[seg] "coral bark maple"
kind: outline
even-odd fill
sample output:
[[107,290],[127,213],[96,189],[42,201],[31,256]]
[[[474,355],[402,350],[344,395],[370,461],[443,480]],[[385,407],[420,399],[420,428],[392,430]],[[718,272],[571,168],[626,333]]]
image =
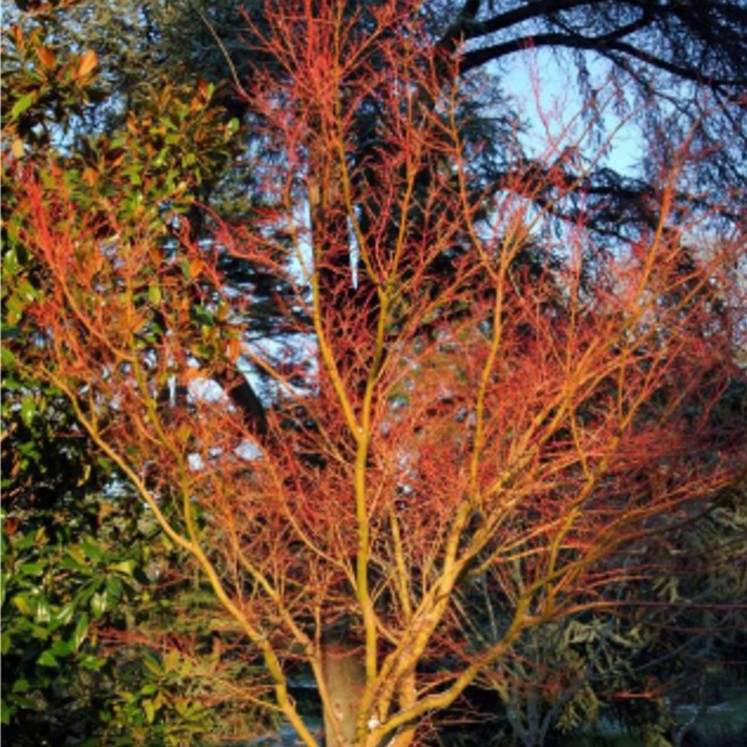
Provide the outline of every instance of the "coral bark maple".
[[[347,14],[344,3],[286,1],[271,9],[255,42],[277,65],[245,92],[257,117],[257,134],[276,156],[253,163],[267,201],[241,226],[225,225],[214,215],[212,240],[195,241],[184,216],[168,216],[169,202],[133,210],[132,194],[115,192],[99,199],[97,211],[81,212],[63,174],[48,164],[11,163],[18,181],[17,236],[38,262],[33,302],[26,308],[23,364],[66,394],[88,435],[134,485],[167,535],[203,570],[217,599],[265,665],[267,690],[251,696],[282,712],[308,747],[319,742],[289,694],[289,679],[304,665],[314,674],[325,712],[328,743],[403,747],[530,630],[590,610],[616,610],[620,590],[660,572],[658,547],[709,506],[745,467],[735,428],[712,417],[713,406],[737,370],[733,354],[745,327],[733,270],[744,244],[741,228],[713,242],[708,218],[675,210],[688,149],[662,173],[659,195],[652,196],[651,220],[633,240],[601,245],[582,219],[570,225],[554,219],[556,205],[584,197],[559,169],[515,174],[483,201],[459,116],[460,92],[442,72],[451,62],[421,28],[411,7],[387,1],[360,14]],[[221,268],[226,257],[250,262],[291,292],[281,300],[288,317],[281,338],[256,341],[252,289],[233,287]],[[238,367],[263,377],[266,409],[261,425],[227,396],[226,373]],[[480,587],[503,613],[488,635],[476,636],[464,617]],[[375,146],[360,144],[360,118],[370,116]]]

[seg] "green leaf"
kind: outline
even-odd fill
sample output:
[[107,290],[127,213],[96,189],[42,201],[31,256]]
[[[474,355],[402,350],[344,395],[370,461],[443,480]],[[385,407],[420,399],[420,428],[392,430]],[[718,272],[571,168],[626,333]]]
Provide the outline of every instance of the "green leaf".
[[30,427],[34,418],[36,410],[35,402],[33,396],[27,395],[23,400],[21,406],[21,419],[26,427]]
[[11,696],[13,702],[11,706],[15,706],[14,711],[18,708],[32,710],[36,710],[38,707],[38,702],[32,699],[18,694],[16,694]]
[[108,569],[130,577],[132,576],[137,562],[133,559],[129,559],[129,560],[113,563],[108,566]]
[[71,641],[56,640],[49,650],[52,655],[56,657],[63,658],[67,657],[74,651],[73,646]]
[[103,553],[94,541],[90,537],[83,540],[83,548],[89,559],[96,563],[98,563],[103,557]]
[[170,650],[172,651],[167,652],[163,658],[163,664],[165,672],[169,672],[173,670],[178,666],[179,662],[180,656],[178,651]]
[[13,574],[11,570],[2,570],[0,573],[0,605],[4,605],[9,583]]
[[162,148],[153,161],[153,167],[160,168],[164,164],[169,155],[169,151],[168,148]]
[[147,719],[149,723],[153,723],[155,716],[156,709],[154,704],[152,700],[148,699],[142,701],[142,706],[145,713]]
[[150,285],[148,292],[148,297],[150,302],[154,305],[159,305],[161,301],[162,297],[160,288],[156,285]]
[[86,563],[86,558],[82,548],[78,545],[71,545],[67,550],[68,553],[80,567],[85,567]]
[[154,674],[158,676],[162,675],[163,671],[157,660],[153,656],[145,655],[143,661],[146,667]]
[[87,614],[83,613],[77,621],[72,641],[74,648],[77,651],[87,636],[89,628],[89,623]]
[[82,658],[78,662],[81,667],[90,671],[98,671],[105,663],[104,659],[102,659],[93,655],[87,655]]
[[72,619],[76,606],[74,602],[69,602],[63,606],[54,614],[52,622],[57,627],[68,624]]
[[37,623],[50,623],[52,618],[50,606],[48,601],[42,598],[38,602],[36,606],[35,619]]
[[20,613],[25,616],[30,616],[32,609],[27,598],[25,594],[17,594],[12,600],[13,605],[17,608]]
[[14,275],[19,265],[17,251],[13,248],[8,250],[4,255],[2,260],[3,268],[6,272],[12,275]]
[[190,708],[190,704],[183,698],[178,698],[175,702],[175,709],[179,715],[185,718],[189,716]]
[[32,285],[28,279],[24,278],[20,282],[18,286],[18,291],[19,295],[22,295],[24,302],[29,303],[35,301],[38,297],[39,294],[36,288]]
[[52,652],[48,650],[43,652],[39,658],[38,657],[37,663],[43,666],[54,668],[58,668],[58,663]]
[[18,99],[12,107],[10,115],[12,120],[16,119],[33,104],[36,98],[36,92],[31,92]]
[[25,563],[20,567],[20,571],[19,575],[26,576],[31,576],[33,577],[41,575],[44,573],[44,566],[39,563],[29,562],[30,563]]
[[74,560],[70,557],[66,557],[61,560],[58,567],[61,570],[86,571],[88,570],[86,565],[80,563]]
[[14,682],[12,688],[12,692],[17,693],[23,693],[28,692],[30,688],[30,684],[28,680],[24,678],[20,678]]
[[96,592],[91,599],[91,610],[95,618],[98,619],[103,615],[107,608],[107,596],[105,592]]
[[[15,365],[15,357],[11,350],[6,347],[3,347],[0,353],[0,361],[5,369],[9,368]],[[7,369],[4,374],[7,376]]]
[[109,576],[106,581],[106,590],[109,598],[110,606],[115,606],[122,593],[122,582],[120,578],[116,576]]
[[31,634],[33,638],[43,641],[49,637],[50,633],[50,629],[46,626],[34,625],[32,628]]
[[91,468],[90,464],[84,464],[83,467],[82,473],[76,482],[76,486],[79,487],[83,486],[88,480],[90,477],[91,472]]

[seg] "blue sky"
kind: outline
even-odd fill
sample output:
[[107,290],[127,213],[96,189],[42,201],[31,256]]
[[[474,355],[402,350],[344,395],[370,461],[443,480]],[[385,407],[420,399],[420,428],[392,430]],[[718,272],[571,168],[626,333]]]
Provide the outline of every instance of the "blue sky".
[[[505,93],[513,99],[517,112],[529,125],[527,134],[522,139],[524,145],[534,156],[546,152],[550,138],[558,141],[557,150],[562,150],[565,145],[575,145],[586,124],[582,118],[583,102],[578,83],[576,67],[568,55],[564,65],[563,56],[548,50],[532,50],[512,57],[497,73]],[[591,68],[590,84],[599,90],[599,102],[607,102],[603,115],[605,136],[609,138],[609,149],[602,161],[603,165],[630,176],[637,174],[643,143],[634,112],[627,115],[627,121],[613,111],[614,88],[609,81],[608,68],[601,62]],[[599,149],[588,140],[585,144],[585,155],[590,156]]]

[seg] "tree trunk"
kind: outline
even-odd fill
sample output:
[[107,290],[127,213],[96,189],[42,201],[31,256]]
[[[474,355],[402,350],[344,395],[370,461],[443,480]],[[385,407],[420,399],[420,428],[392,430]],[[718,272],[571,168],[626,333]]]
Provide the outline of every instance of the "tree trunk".
[[324,711],[324,726],[326,747],[348,747],[354,743],[358,709],[366,683],[365,666],[360,648],[352,649],[340,643],[331,643],[324,646],[322,665],[324,681],[329,695],[332,714]]

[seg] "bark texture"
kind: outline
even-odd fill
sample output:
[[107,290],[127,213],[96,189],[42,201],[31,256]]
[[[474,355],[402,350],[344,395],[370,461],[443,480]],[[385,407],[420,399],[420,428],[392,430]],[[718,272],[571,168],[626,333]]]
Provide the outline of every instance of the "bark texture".
[[324,724],[326,747],[347,747],[354,742],[358,709],[365,685],[365,666],[360,650],[351,648],[339,643],[326,644],[323,654],[323,669],[325,684],[330,696],[332,713],[324,712]]

